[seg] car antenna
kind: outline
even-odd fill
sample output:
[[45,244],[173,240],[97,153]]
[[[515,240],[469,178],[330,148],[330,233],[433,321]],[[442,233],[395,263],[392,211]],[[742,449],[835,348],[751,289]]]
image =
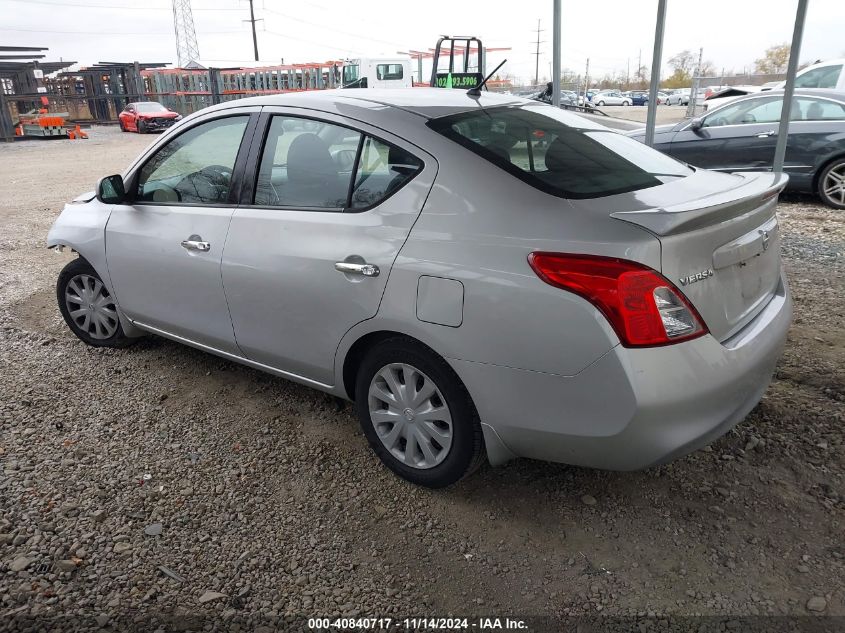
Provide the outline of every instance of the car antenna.
[[507,59],[505,59],[486,77],[482,81],[472,88],[468,89],[466,94],[473,97],[479,97],[481,94],[481,88],[484,87],[488,80],[495,75],[496,72],[506,63]]

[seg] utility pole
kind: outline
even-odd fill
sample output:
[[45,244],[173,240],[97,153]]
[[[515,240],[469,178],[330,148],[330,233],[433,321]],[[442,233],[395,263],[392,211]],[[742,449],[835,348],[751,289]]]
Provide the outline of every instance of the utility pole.
[[660,80],[666,11],[667,7],[667,0],[658,0],[658,7],[655,27],[655,31],[648,106],[645,137],[645,144],[651,147],[654,145],[654,132],[656,121],[656,116],[657,96]]
[[589,70],[590,60],[591,59],[587,58],[586,63],[585,77],[584,88],[584,105],[586,108],[587,100],[587,93],[589,86]]
[[626,80],[625,87],[626,91],[629,87],[630,81],[630,56],[629,58],[628,56],[627,61]]
[[540,45],[546,41],[540,41],[540,33],[544,31],[541,28],[541,21],[542,20],[538,19],[538,26],[536,32],[536,52],[534,53],[535,57],[535,85],[539,84],[539,67]]
[[641,54],[642,52],[640,48],[639,50],[638,57],[637,74],[639,82],[644,80],[644,76],[641,71],[642,67],[641,58]]
[[251,22],[253,43],[254,47],[254,57],[255,61],[259,61],[259,55],[257,41],[257,37],[255,23],[258,21],[262,21],[262,19],[256,20],[254,14],[253,0],[249,0],[250,10],[250,20],[244,20],[244,22]]

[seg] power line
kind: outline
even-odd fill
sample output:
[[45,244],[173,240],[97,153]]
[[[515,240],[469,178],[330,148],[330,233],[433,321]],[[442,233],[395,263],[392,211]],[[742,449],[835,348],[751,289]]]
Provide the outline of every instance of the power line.
[[[34,29],[16,28],[0,27],[0,31],[39,33],[62,34],[74,34],[97,35],[105,37],[129,35],[143,35],[155,37],[170,36],[168,33],[159,33],[147,31],[138,32],[88,31],[47,30],[43,29]],[[225,34],[242,33],[242,31],[236,31],[229,30],[225,31],[208,31],[200,32],[203,34]]]
[[405,47],[408,43],[400,43],[393,41],[389,41],[371,37],[327,26],[323,24],[313,22],[282,13],[273,9],[263,8],[264,11],[287,19],[317,27],[321,29],[331,31],[353,37],[393,46]]
[[[62,7],[87,8],[92,8],[104,10],[136,10],[148,12],[151,11],[171,11],[172,7],[112,5],[62,2],[55,2],[47,0],[7,0],[5,1],[16,2],[28,5],[35,4]],[[192,9],[195,11],[243,11],[243,8],[237,7],[207,8],[200,7]]]

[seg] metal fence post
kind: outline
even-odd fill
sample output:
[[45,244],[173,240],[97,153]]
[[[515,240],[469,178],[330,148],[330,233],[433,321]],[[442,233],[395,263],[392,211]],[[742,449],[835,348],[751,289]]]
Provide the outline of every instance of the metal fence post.
[[795,23],[785,86],[784,90],[782,110],[773,164],[773,172],[782,172],[783,170],[789,130],[789,126],[794,90],[794,82],[798,64],[807,8],[808,0],[798,0]]
[[657,104],[657,95],[659,87],[664,32],[667,0],[658,0],[658,6],[655,33],[648,106],[645,139],[645,144],[652,147],[654,143],[654,131],[656,122]]

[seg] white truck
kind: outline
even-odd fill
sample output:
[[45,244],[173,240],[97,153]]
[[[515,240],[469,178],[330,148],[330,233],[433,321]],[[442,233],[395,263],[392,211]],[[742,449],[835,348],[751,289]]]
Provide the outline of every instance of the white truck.
[[410,57],[392,57],[390,58],[362,58],[345,60],[343,64],[341,88],[395,88],[412,87],[413,81],[411,62]]

